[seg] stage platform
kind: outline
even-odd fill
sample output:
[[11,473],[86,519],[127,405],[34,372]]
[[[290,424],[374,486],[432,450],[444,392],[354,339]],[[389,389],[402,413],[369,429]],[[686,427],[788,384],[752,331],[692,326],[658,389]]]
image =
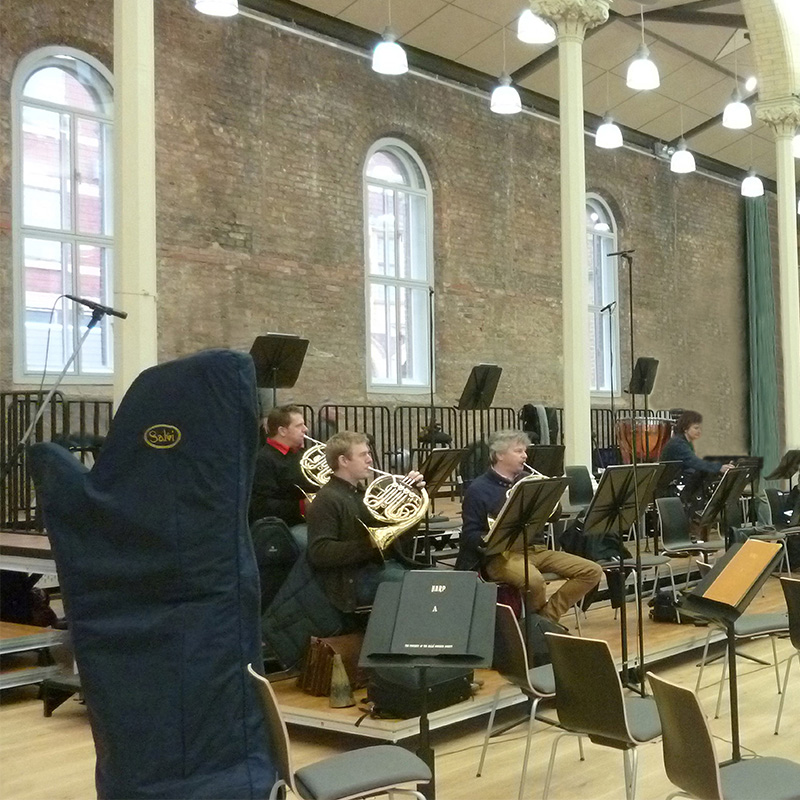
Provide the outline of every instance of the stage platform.
[[[272,683],[286,722],[303,727],[327,730],[396,743],[419,734],[419,718],[404,720],[371,719],[365,709],[366,689],[355,692],[357,706],[343,709],[330,708],[327,697],[313,697],[298,690],[295,678]],[[709,628],[692,624],[655,623],[649,619],[646,597],[643,623],[646,667],[657,669],[658,663],[695,650],[699,652],[705,642]],[[496,689],[502,686],[500,708],[526,702],[520,690],[510,686],[496,673],[490,670],[476,670],[475,677],[483,685],[473,698],[429,715],[431,730],[451,726],[489,712]],[[620,626],[609,604],[592,607],[581,621],[582,636],[607,640],[617,662],[621,667]],[[785,610],[785,603],[778,579],[772,576],[765,585],[763,594],[754,600],[746,613],[762,613]],[[628,602],[629,665],[634,666],[637,647],[635,606]],[[720,642],[725,638],[721,629],[713,628],[712,642]],[[576,636],[574,615],[569,614],[563,620]]]

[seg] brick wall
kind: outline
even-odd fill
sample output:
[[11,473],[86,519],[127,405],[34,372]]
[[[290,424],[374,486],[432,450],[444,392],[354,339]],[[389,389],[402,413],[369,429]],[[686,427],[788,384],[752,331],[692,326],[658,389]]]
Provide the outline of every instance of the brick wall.
[[[279,393],[280,400],[389,403],[396,398],[366,394],[364,328],[363,161],[370,144],[382,136],[400,137],[416,149],[430,173],[434,195],[437,402],[455,403],[472,364],[495,361],[505,368],[495,403],[515,406],[530,400],[561,402],[561,351],[558,126],[532,116],[501,118],[489,113],[487,99],[418,77],[376,77],[366,59],[246,19],[218,20],[197,15],[184,0],[156,2],[156,89],[159,306],[159,356],[163,360],[206,347],[225,346],[248,349],[255,336],[272,330],[308,336],[311,345],[297,388]],[[737,189],[702,176],[672,176],[666,163],[629,151],[599,152],[587,138],[587,187],[603,196],[617,214],[621,244],[635,248],[636,353],[661,360],[653,407],[692,406],[708,416],[703,451],[746,451],[746,340],[741,208]],[[37,46],[55,41],[82,48],[108,63],[112,37],[109,0],[33,0],[4,9],[0,61],[0,264],[0,346],[0,385],[10,385],[9,85],[17,59]],[[622,302],[623,384],[628,381],[627,304]]]

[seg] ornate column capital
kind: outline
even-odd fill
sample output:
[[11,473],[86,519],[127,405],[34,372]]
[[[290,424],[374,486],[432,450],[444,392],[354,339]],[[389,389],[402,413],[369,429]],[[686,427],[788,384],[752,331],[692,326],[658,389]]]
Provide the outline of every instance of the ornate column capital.
[[607,21],[609,14],[609,5],[611,0],[531,0],[531,6],[534,12],[549,20],[557,26],[559,36],[576,37],[582,40],[587,29],[601,25]]
[[800,97],[793,95],[792,96],[763,101],[756,104],[756,116],[763,122],[767,124],[773,129],[776,139],[793,137],[800,124]]

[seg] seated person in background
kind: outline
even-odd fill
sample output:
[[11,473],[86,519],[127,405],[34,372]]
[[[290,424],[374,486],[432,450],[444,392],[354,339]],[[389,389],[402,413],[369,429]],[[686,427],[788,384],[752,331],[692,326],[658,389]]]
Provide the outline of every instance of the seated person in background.
[[[523,543],[520,536],[512,550],[502,554],[486,557],[482,553],[484,539],[489,529],[489,518],[495,518],[505,502],[507,491],[525,474],[523,470],[530,442],[526,434],[518,431],[500,431],[493,435],[489,443],[491,466],[485,473],[472,481],[465,494],[462,509],[463,523],[456,569],[481,570],[492,581],[506,583],[524,592],[525,582]],[[529,541],[528,559],[529,567],[529,593],[526,599],[528,609],[557,623],[566,611],[599,583],[603,573],[598,563],[568,553],[549,550],[542,544]],[[546,586],[541,572],[554,572],[567,581],[546,601]]]
[[683,470],[682,481],[685,487],[681,497],[690,515],[702,508],[704,499],[699,496],[702,488],[702,480],[704,476],[724,474],[735,465],[729,463],[725,464],[717,462],[707,461],[698,457],[695,452],[694,443],[701,435],[703,418],[697,411],[688,410],[683,412],[676,422],[674,433],[661,452],[659,461],[681,461]]
[[[401,581],[406,571],[399,563],[391,560],[384,561],[381,553],[373,543],[366,526],[374,527],[382,524],[373,517],[363,501],[365,491],[360,484],[370,478],[372,461],[367,435],[345,431],[334,435],[326,442],[326,458],[333,472],[331,479],[317,493],[307,510],[308,536],[308,559],[314,573],[332,604],[343,613],[352,613],[358,606],[371,604],[381,581]],[[413,485],[420,485],[422,476],[417,472],[410,472],[406,478]]]
[[268,516],[279,517],[290,527],[303,523],[305,498],[304,491],[312,493],[318,488],[305,478],[300,467],[301,450],[304,446],[307,430],[302,411],[298,406],[287,405],[271,409],[262,423],[267,436],[266,443],[257,456],[248,518],[251,522]]

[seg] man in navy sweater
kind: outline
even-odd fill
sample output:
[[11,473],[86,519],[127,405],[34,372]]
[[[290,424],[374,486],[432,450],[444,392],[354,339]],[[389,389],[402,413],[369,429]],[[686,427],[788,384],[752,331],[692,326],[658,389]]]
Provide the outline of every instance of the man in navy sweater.
[[[502,554],[486,557],[482,552],[485,538],[490,526],[489,519],[497,516],[505,501],[508,490],[523,476],[530,441],[524,433],[517,431],[501,431],[494,434],[489,443],[491,467],[468,486],[462,506],[462,527],[459,555],[456,564],[457,569],[481,571],[492,581],[509,584],[524,592],[525,586],[523,543],[520,537],[511,550]],[[549,550],[541,543],[529,541],[528,559],[529,567],[529,593],[526,598],[527,608],[555,622],[572,606],[598,584],[602,575],[602,569],[597,563],[565,552]],[[566,579],[564,584],[548,599],[542,572],[553,572]]]

